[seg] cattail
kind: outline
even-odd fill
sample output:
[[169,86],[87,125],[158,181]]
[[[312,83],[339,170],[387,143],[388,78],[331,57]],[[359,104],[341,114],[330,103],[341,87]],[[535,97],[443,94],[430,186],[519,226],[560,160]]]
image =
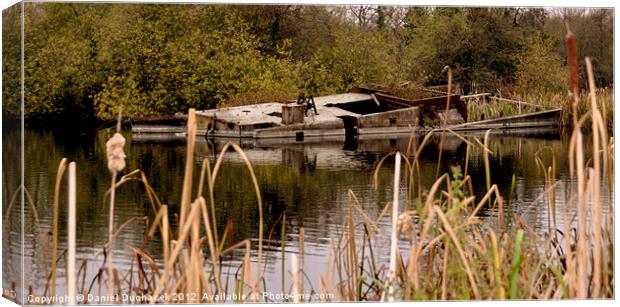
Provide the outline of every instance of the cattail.
[[398,219],[397,226],[398,233],[411,233],[411,231],[414,231],[414,226],[412,221],[413,217],[411,212],[403,212],[403,213],[399,215]]
[[569,70],[569,94],[571,101],[571,107],[573,115],[573,125],[576,126],[578,121],[578,114],[577,114],[579,98],[579,93],[580,89],[579,84],[579,76],[578,57],[576,37],[570,30],[568,23],[566,23],[567,33],[566,37],[567,49],[567,62]]
[[110,197],[108,244],[108,253],[107,257],[108,269],[108,294],[111,299],[113,293],[113,281],[112,277],[113,271],[113,261],[114,231],[114,216],[116,181],[117,174],[125,168],[125,154],[123,148],[125,144],[125,138],[120,133],[120,125],[121,113],[119,110],[119,116],[117,128],[117,132],[106,143],[106,151],[108,162],[108,168],[112,174],[111,182]]
[[119,172],[125,168],[125,154],[123,148],[125,144],[125,138],[119,133],[115,133],[113,137],[108,140],[106,144],[106,150],[108,162],[108,169],[112,172]]
[[300,292],[300,287],[299,268],[299,264],[297,254],[291,254],[291,264],[293,279],[293,299],[294,303],[299,303],[301,302],[300,297],[301,293]]
[[570,82],[570,89],[573,100],[575,101],[579,95],[579,84],[578,59],[577,44],[575,35],[570,30],[567,23],[567,32],[566,39],[568,55],[569,78]]

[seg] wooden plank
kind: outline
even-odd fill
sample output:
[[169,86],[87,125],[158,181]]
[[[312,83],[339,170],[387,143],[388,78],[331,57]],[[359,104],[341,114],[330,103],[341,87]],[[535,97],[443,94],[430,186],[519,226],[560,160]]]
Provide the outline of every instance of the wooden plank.
[[478,94],[475,94],[463,96],[460,96],[460,99],[468,99],[482,97],[489,96],[493,95],[490,93],[482,93]]
[[377,106],[381,106],[381,105],[374,93],[372,94],[370,94],[370,95]]
[[496,99],[497,100],[509,102],[519,104],[528,105],[540,108],[544,108],[543,106],[531,103],[515,100],[499,97],[494,96],[490,98],[492,99]]

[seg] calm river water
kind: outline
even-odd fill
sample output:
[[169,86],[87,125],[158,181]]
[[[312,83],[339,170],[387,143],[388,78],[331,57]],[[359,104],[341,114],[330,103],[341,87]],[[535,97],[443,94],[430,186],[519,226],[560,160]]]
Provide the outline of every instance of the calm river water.
[[[245,144],[244,148],[253,164],[261,190],[264,204],[266,237],[272,228],[276,229],[274,238],[266,243],[268,260],[266,280],[268,289],[282,291],[281,252],[285,247],[285,257],[298,251],[298,231],[302,226],[305,231],[305,247],[304,266],[308,280],[306,286],[318,289],[318,278],[324,271],[330,240],[337,240],[348,215],[347,191],[353,191],[370,217],[376,218],[392,196],[393,159],[388,159],[380,172],[378,190],[373,189],[373,173],[380,158],[394,150],[406,151],[409,137],[348,141],[336,139],[304,144]],[[94,264],[102,264],[101,246],[107,241],[108,205],[103,203],[104,194],[111,185],[105,159],[105,141],[110,135],[110,131],[81,135],[28,129],[25,134],[25,186],[37,209],[38,224],[30,207],[26,206],[24,257],[25,284],[39,294],[43,292],[51,258],[52,204],[56,171],[62,156],[77,162],[78,188],[78,266],[84,259]],[[547,167],[555,160],[559,182],[556,195],[559,213],[574,209],[564,207],[570,184],[568,169],[568,137],[557,132],[535,137],[491,136],[491,179],[508,199],[513,173],[516,179],[513,211],[523,216],[532,227],[544,234],[551,218],[548,212],[543,173],[534,161],[537,155]],[[134,139],[125,131],[127,162],[124,174],[136,169],[142,169],[162,202],[168,204],[173,215],[178,213],[182,186],[186,151],[184,139],[160,141]],[[258,231],[256,200],[250,176],[238,155],[231,152],[226,155],[216,186],[218,230],[222,233],[228,221],[234,226],[233,241],[251,238],[255,243]],[[12,281],[18,284],[21,273],[20,215],[19,201],[7,212],[11,197],[19,185],[19,131],[5,128],[3,138],[3,220],[4,237],[8,239],[3,241],[3,289],[12,288]],[[147,216],[152,223],[154,213],[142,186],[135,181],[118,189],[115,217],[116,227],[133,217]],[[115,262],[117,267],[128,267],[132,259],[131,246],[142,247],[146,225],[136,221],[125,228],[115,246]],[[441,157],[440,174],[449,171],[450,166],[465,165],[466,143],[454,137],[447,137]],[[439,141],[435,139],[421,154],[422,187],[428,189],[436,179]],[[475,194],[481,195],[487,190],[481,150],[472,148],[468,166]],[[207,157],[213,162],[222,144],[213,144],[199,137],[194,168],[196,186],[202,160]],[[156,235],[144,247],[161,266],[162,256],[160,236]],[[66,246],[66,202],[63,198],[61,207],[59,244],[61,252]],[[242,257],[225,260],[225,273],[233,279]],[[286,212],[287,246],[281,246],[279,217]],[[480,214],[492,224],[498,213],[495,208],[485,208]],[[376,256],[385,261],[389,242],[384,246],[376,246]],[[59,291],[64,291],[64,263],[59,262]],[[389,215],[380,222],[387,234],[389,227]],[[289,291],[291,275],[285,272],[285,291]],[[606,185],[602,183],[606,205],[610,198]],[[404,180],[402,186],[402,203],[407,206]],[[92,269],[88,274],[94,276]]]

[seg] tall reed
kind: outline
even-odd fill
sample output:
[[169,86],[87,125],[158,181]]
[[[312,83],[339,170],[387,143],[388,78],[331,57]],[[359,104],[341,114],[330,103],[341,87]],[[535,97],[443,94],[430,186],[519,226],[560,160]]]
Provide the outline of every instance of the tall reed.
[[72,161],[69,165],[68,194],[68,244],[67,267],[68,299],[69,297],[69,304],[74,305],[76,302],[76,275],[75,271],[76,253],[76,207],[77,209],[76,200],[76,183],[77,179],[76,170],[76,163]]
[[400,173],[401,163],[401,156],[399,152],[396,152],[395,157],[394,179],[393,186],[392,215],[392,231],[391,236],[390,259],[387,293],[387,297],[388,301],[393,302],[395,299],[395,288],[397,270],[396,265],[398,249],[398,230],[399,208]]
[[108,239],[108,251],[107,255],[108,271],[108,297],[112,299],[114,292],[114,284],[113,275],[114,271],[113,262],[114,236],[114,211],[115,205],[116,183],[118,173],[124,169],[125,165],[125,154],[123,150],[125,140],[121,133],[121,128],[122,108],[119,108],[116,130],[116,134],[106,142],[106,152],[108,163],[108,168],[111,173],[110,202],[109,206]]
[[62,177],[66,168],[67,163],[67,159],[63,158],[60,162],[58,168],[56,177],[54,193],[53,212],[53,237],[52,258],[51,262],[52,266],[51,272],[50,293],[51,297],[56,295],[56,266],[57,260],[58,238],[58,220],[59,212],[60,192],[60,188]]

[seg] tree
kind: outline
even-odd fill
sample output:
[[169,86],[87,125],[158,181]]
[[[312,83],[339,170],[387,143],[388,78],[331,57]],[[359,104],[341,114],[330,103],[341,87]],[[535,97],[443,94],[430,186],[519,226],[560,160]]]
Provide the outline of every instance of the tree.
[[94,4],[84,5],[72,3],[68,4],[50,3],[27,3],[25,7],[26,11],[25,44],[25,116],[31,118],[45,119],[54,118],[71,118],[75,121],[91,121],[94,115],[90,96],[97,91],[103,77],[96,60],[98,50],[96,32],[99,23],[102,19],[100,14],[105,7]]
[[534,93],[538,94],[551,93],[566,93],[568,90],[568,75],[561,58],[558,54],[553,52],[553,44],[552,40],[549,36],[539,35],[528,37],[525,49],[519,53],[517,57],[518,61],[516,73],[516,82],[515,86],[516,92],[525,97],[529,94]]
[[460,76],[468,72],[472,47],[470,44],[472,33],[464,13],[455,9],[446,10],[435,9],[427,13],[423,11],[417,11],[415,15],[409,15],[408,49],[407,78],[426,84],[432,84],[443,83],[446,78],[441,72],[444,66],[448,65],[452,67],[454,76]]
[[20,97],[21,77],[20,78],[21,71],[21,38],[20,31],[21,25],[20,16],[21,6],[17,4],[5,9],[2,13],[3,40],[2,49],[2,70],[3,74],[2,83],[2,98],[3,120],[20,117],[21,101]]
[[577,39],[578,52],[580,59],[580,71],[582,87],[586,87],[586,81],[585,64],[583,60],[586,56],[591,57],[595,71],[596,85],[600,87],[613,86],[613,9],[586,9],[564,8],[557,9],[548,10],[548,17],[545,26],[545,31],[551,35],[554,40],[554,51],[558,53],[564,60],[566,57],[566,50],[565,37],[567,32],[566,23],[575,35]]
[[[565,21],[577,35],[580,55],[592,57],[598,86],[613,85],[613,11],[608,9],[476,8],[436,7],[345,6],[145,4],[91,3],[30,3],[26,5],[25,114],[27,119],[95,122],[100,119],[114,119],[121,104],[127,117],[185,112],[191,107],[202,109],[234,104],[284,100],[303,92],[319,95],[346,91],[362,83],[392,83],[410,80],[422,85],[435,85],[447,82],[443,67],[452,66],[454,81],[462,84],[465,92],[507,90],[517,87],[522,91],[556,91],[565,65]],[[20,116],[20,56],[19,7],[15,6],[3,12],[3,102],[5,118]],[[537,70],[537,65],[553,64]]]
[[130,24],[113,25],[122,29],[117,35],[125,35],[116,42],[121,45],[111,49],[113,59],[122,59],[104,84],[104,88],[95,98],[98,115],[103,118],[113,118],[119,105],[123,105],[124,113],[130,116],[144,116],[180,112],[186,112],[188,108],[213,108],[241,94],[264,91],[285,92],[297,92],[294,70],[286,44],[277,47],[276,55],[266,55],[261,52],[262,47],[250,29],[250,25],[235,11],[221,9],[218,13],[223,20],[185,33],[184,29],[191,28],[192,14],[196,14],[195,18],[208,18],[212,12],[200,10],[195,12],[193,7],[172,10],[169,6],[140,5],[131,13]]

